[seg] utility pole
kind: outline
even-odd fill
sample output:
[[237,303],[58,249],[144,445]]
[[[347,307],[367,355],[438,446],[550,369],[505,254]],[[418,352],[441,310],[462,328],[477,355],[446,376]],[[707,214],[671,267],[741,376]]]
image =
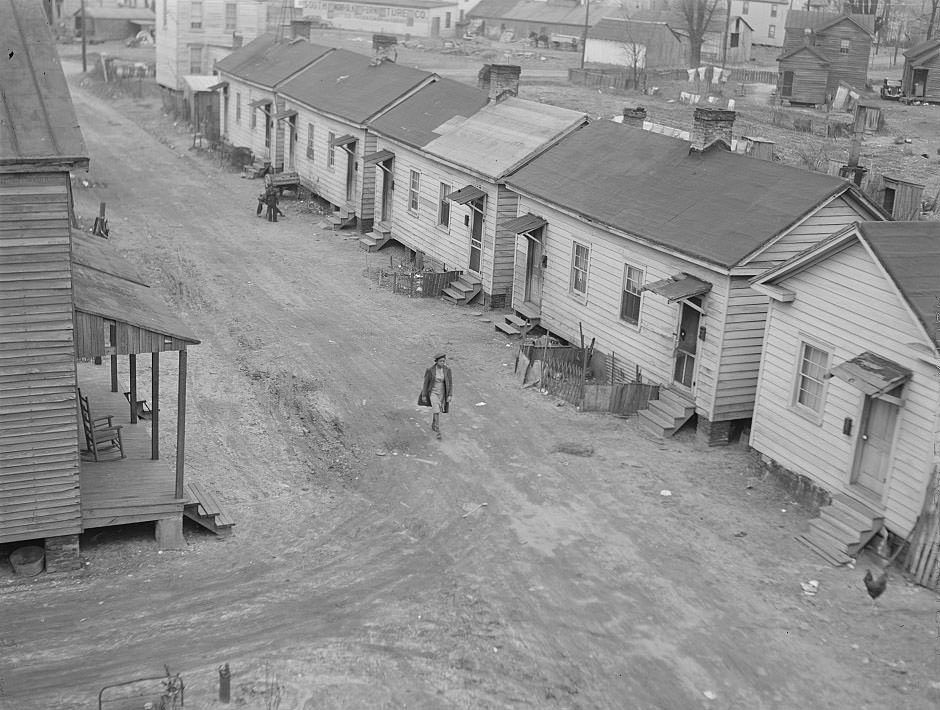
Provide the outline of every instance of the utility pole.
[[81,21],[82,43],[82,63],[83,73],[87,73],[86,46],[86,27],[85,4],[85,0],[81,0]]
[[580,68],[583,69],[585,63],[586,43],[589,27],[589,12],[590,0],[584,0],[585,6],[585,17],[581,47]]

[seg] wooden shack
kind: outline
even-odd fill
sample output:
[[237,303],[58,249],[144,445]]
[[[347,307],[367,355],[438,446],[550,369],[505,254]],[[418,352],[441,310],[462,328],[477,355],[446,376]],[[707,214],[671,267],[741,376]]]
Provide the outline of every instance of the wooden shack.
[[873,30],[872,16],[809,11],[792,10],[787,13],[785,41],[782,52],[777,60],[779,65],[778,92],[780,97],[796,104],[824,104],[836,95],[840,82],[860,90],[866,85]]
[[940,102],[940,39],[932,39],[917,45],[904,53],[905,60],[902,77],[902,92],[905,97],[912,99],[929,102]]
[[77,35],[84,35],[88,41],[101,42],[112,40],[124,40],[136,36],[141,30],[153,30],[156,24],[154,12],[147,8],[125,7],[96,7],[87,2],[84,7],[74,12],[74,27]]
[[585,62],[592,64],[610,65],[632,68],[635,62],[637,69],[670,68],[683,67],[685,63],[685,52],[681,37],[665,22],[641,21],[613,18],[602,18],[588,33],[585,48]]

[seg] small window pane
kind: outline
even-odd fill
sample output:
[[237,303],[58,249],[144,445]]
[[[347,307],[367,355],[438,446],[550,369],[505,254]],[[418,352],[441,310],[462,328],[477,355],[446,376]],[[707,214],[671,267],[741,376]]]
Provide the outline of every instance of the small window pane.
[[412,170],[410,173],[409,198],[409,209],[414,212],[417,212],[418,208],[418,199],[420,183],[420,174],[416,171]]
[[629,323],[634,324],[638,324],[640,311],[642,282],[643,275],[641,270],[625,264],[624,273],[624,282],[621,303],[620,317]]
[[802,347],[802,351],[796,400],[798,404],[808,408],[818,414],[822,414],[823,406],[823,393],[828,360],[828,355],[825,351],[805,343]]
[[574,292],[582,295],[586,294],[589,259],[589,247],[581,244],[575,243],[573,247],[573,252],[570,289]]
[[449,227],[450,201],[446,197],[452,191],[452,187],[449,184],[441,183],[440,187],[438,224],[445,227]]

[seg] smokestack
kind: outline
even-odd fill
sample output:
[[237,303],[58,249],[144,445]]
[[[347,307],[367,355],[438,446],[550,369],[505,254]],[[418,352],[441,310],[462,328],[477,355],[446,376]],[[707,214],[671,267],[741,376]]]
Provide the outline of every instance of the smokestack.
[[711,107],[697,107],[694,112],[690,151],[702,151],[717,140],[722,141],[726,149],[730,151],[732,140],[732,129],[736,114],[735,111]]
[[497,103],[509,96],[518,96],[519,88],[519,78],[521,74],[521,66],[502,64],[484,64],[478,75],[478,87],[488,93],[490,103]]
[[647,116],[646,108],[639,106],[633,108],[628,108],[626,106],[623,110],[623,117],[622,124],[627,125],[634,126],[642,129]]

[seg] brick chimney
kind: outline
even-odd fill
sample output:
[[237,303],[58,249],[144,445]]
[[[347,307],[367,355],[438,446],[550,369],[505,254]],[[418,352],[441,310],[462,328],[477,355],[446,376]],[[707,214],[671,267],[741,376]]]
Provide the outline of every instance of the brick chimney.
[[490,103],[497,103],[508,96],[518,96],[519,84],[519,79],[521,72],[521,66],[502,64],[484,64],[478,75],[478,87],[488,93]]
[[625,107],[623,110],[623,117],[622,124],[627,125],[634,126],[638,128],[642,128],[647,116],[646,108],[640,106],[633,108],[629,108]]
[[716,140],[720,140],[724,142],[726,149],[730,150],[731,145],[733,124],[736,116],[735,111],[711,107],[697,107],[694,111],[690,151],[702,151]]

